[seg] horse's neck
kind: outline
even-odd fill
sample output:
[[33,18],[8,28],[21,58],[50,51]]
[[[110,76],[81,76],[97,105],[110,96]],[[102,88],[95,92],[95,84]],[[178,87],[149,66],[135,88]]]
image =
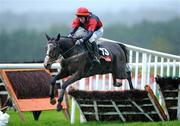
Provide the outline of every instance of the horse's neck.
[[64,37],[59,41],[61,43],[61,47],[59,47],[63,50],[62,54],[64,58],[68,58],[73,56],[79,53],[79,51],[78,47],[76,47],[75,43],[76,39]]
[[88,51],[84,49],[86,48],[82,45],[78,46],[80,45],[75,45],[71,46],[69,49],[68,47],[68,51],[67,49],[65,53],[64,51],[65,54],[66,52],[68,53],[62,57],[66,58],[65,59],[67,58],[76,56],[80,54],[82,55],[84,53]]

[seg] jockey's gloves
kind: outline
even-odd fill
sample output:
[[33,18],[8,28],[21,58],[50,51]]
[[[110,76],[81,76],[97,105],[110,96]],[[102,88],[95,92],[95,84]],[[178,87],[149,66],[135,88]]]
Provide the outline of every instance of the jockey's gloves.
[[72,38],[73,36],[74,35],[70,34],[66,37]]
[[81,45],[79,44],[83,43],[83,39],[80,39],[76,41],[76,45]]

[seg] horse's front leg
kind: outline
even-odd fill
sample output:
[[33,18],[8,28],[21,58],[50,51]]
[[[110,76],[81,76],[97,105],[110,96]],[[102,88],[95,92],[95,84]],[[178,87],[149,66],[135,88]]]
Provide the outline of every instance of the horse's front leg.
[[50,104],[52,104],[52,105],[56,104],[56,101],[54,97],[55,97],[55,84],[57,79],[55,78],[57,77],[52,77],[51,79],[50,90],[49,94],[50,100]]
[[67,87],[74,82],[80,79],[81,79],[80,73],[78,72],[77,72],[74,74],[67,80],[63,83],[59,98],[58,97],[57,111],[61,111],[62,108],[61,103],[63,100],[64,94],[66,90]]
[[53,105],[56,104],[55,95],[55,88],[56,80],[58,80],[64,78],[68,76],[68,72],[67,74],[63,68],[56,76],[51,78],[50,90],[49,95],[50,99],[50,103]]

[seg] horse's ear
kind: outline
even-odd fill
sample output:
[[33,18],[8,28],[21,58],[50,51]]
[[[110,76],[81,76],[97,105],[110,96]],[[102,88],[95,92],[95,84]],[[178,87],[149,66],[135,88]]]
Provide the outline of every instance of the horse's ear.
[[60,37],[60,32],[57,36],[56,41],[59,41]]
[[50,35],[45,34],[48,41],[51,39],[49,36]]

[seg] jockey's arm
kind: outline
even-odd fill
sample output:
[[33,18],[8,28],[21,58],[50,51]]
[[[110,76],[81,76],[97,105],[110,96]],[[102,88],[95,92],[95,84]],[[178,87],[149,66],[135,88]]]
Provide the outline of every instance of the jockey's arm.
[[86,35],[82,38],[83,40],[83,42],[85,42],[89,40],[93,34],[95,32],[91,31],[88,31],[87,34],[88,35]]

